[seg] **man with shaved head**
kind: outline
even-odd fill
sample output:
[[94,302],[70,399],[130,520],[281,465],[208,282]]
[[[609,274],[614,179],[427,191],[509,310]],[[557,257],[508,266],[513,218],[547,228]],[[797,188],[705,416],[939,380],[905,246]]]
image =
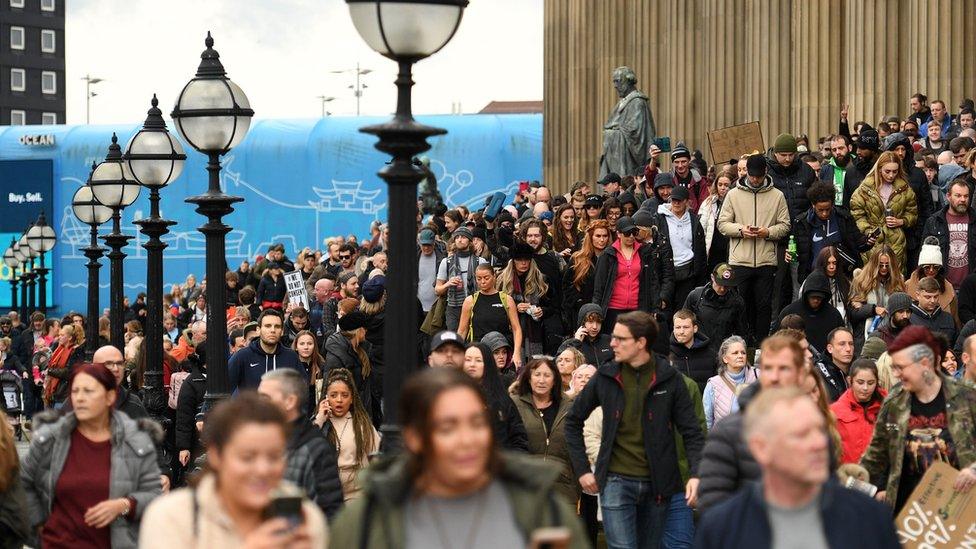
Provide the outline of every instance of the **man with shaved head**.
[[[152,421],[139,396],[129,391],[123,383],[125,371],[125,362],[123,354],[115,346],[107,345],[97,349],[92,358],[92,363],[104,365],[115,377],[117,385],[117,396],[114,407],[134,420],[141,420]],[[153,441],[157,448],[158,463],[161,471],[161,484],[165,493],[169,490],[171,469],[166,455],[159,446],[161,441],[154,439]],[[69,397],[63,410],[67,412],[71,410],[71,400]]]

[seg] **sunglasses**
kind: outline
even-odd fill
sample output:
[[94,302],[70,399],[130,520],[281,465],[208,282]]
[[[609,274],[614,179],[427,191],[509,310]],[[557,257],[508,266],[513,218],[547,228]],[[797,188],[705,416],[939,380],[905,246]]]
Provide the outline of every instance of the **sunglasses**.
[[351,257],[351,255],[339,255],[339,259],[342,260],[350,259]]
[[639,229],[632,229],[634,230],[624,231],[626,232],[621,232],[622,235],[629,237],[633,237],[637,235],[639,231]]

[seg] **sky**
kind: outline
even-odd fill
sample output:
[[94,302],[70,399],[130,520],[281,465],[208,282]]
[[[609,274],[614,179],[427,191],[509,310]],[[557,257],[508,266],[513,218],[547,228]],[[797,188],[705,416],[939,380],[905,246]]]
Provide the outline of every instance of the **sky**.
[[[356,103],[353,93],[354,74],[330,74],[336,70],[362,68],[374,71],[363,77],[366,87],[361,102],[362,115],[385,115],[395,110],[395,63],[373,52],[357,34],[343,0],[67,0],[66,29],[67,124],[85,124],[85,75],[104,79],[92,88],[97,94],[91,102],[91,124],[131,123],[143,120],[153,93],[157,93],[167,118],[178,93],[195,73],[208,29],[212,32],[218,52],[230,78],[245,91],[257,118],[308,118],[321,116],[322,103],[318,96],[336,97],[326,107],[334,115],[355,115]],[[543,75],[543,0],[471,0],[455,38],[440,52],[414,66],[414,114],[450,113],[458,101],[464,113],[477,112],[492,100],[542,100]]]

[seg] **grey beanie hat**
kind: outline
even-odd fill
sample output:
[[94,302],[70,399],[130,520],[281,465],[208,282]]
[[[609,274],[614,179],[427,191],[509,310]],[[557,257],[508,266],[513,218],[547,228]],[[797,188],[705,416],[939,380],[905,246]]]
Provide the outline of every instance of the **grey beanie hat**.
[[578,319],[578,324],[582,326],[587,316],[592,313],[596,313],[600,315],[601,319],[604,317],[603,309],[599,305],[592,303],[588,303],[581,306],[577,315]]
[[654,225],[654,217],[653,213],[648,210],[641,209],[634,213],[632,217],[632,220],[634,224],[640,227],[650,227]]
[[485,334],[480,342],[484,344],[489,348],[492,353],[499,349],[507,347],[511,347],[504,335],[497,331],[493,331]]
[[894,292],[888,298],[887,305],[887,309],[890,315],[900,311],[910,310],[913,302],[911,298],[905,292]]

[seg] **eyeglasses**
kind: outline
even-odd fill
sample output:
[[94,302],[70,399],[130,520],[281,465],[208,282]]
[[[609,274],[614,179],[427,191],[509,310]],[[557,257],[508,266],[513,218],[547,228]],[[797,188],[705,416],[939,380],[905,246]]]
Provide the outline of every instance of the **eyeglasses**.
[[102,365],[111,370],[123,369],[125,365],[125,361],[107,361],[102,363]]

